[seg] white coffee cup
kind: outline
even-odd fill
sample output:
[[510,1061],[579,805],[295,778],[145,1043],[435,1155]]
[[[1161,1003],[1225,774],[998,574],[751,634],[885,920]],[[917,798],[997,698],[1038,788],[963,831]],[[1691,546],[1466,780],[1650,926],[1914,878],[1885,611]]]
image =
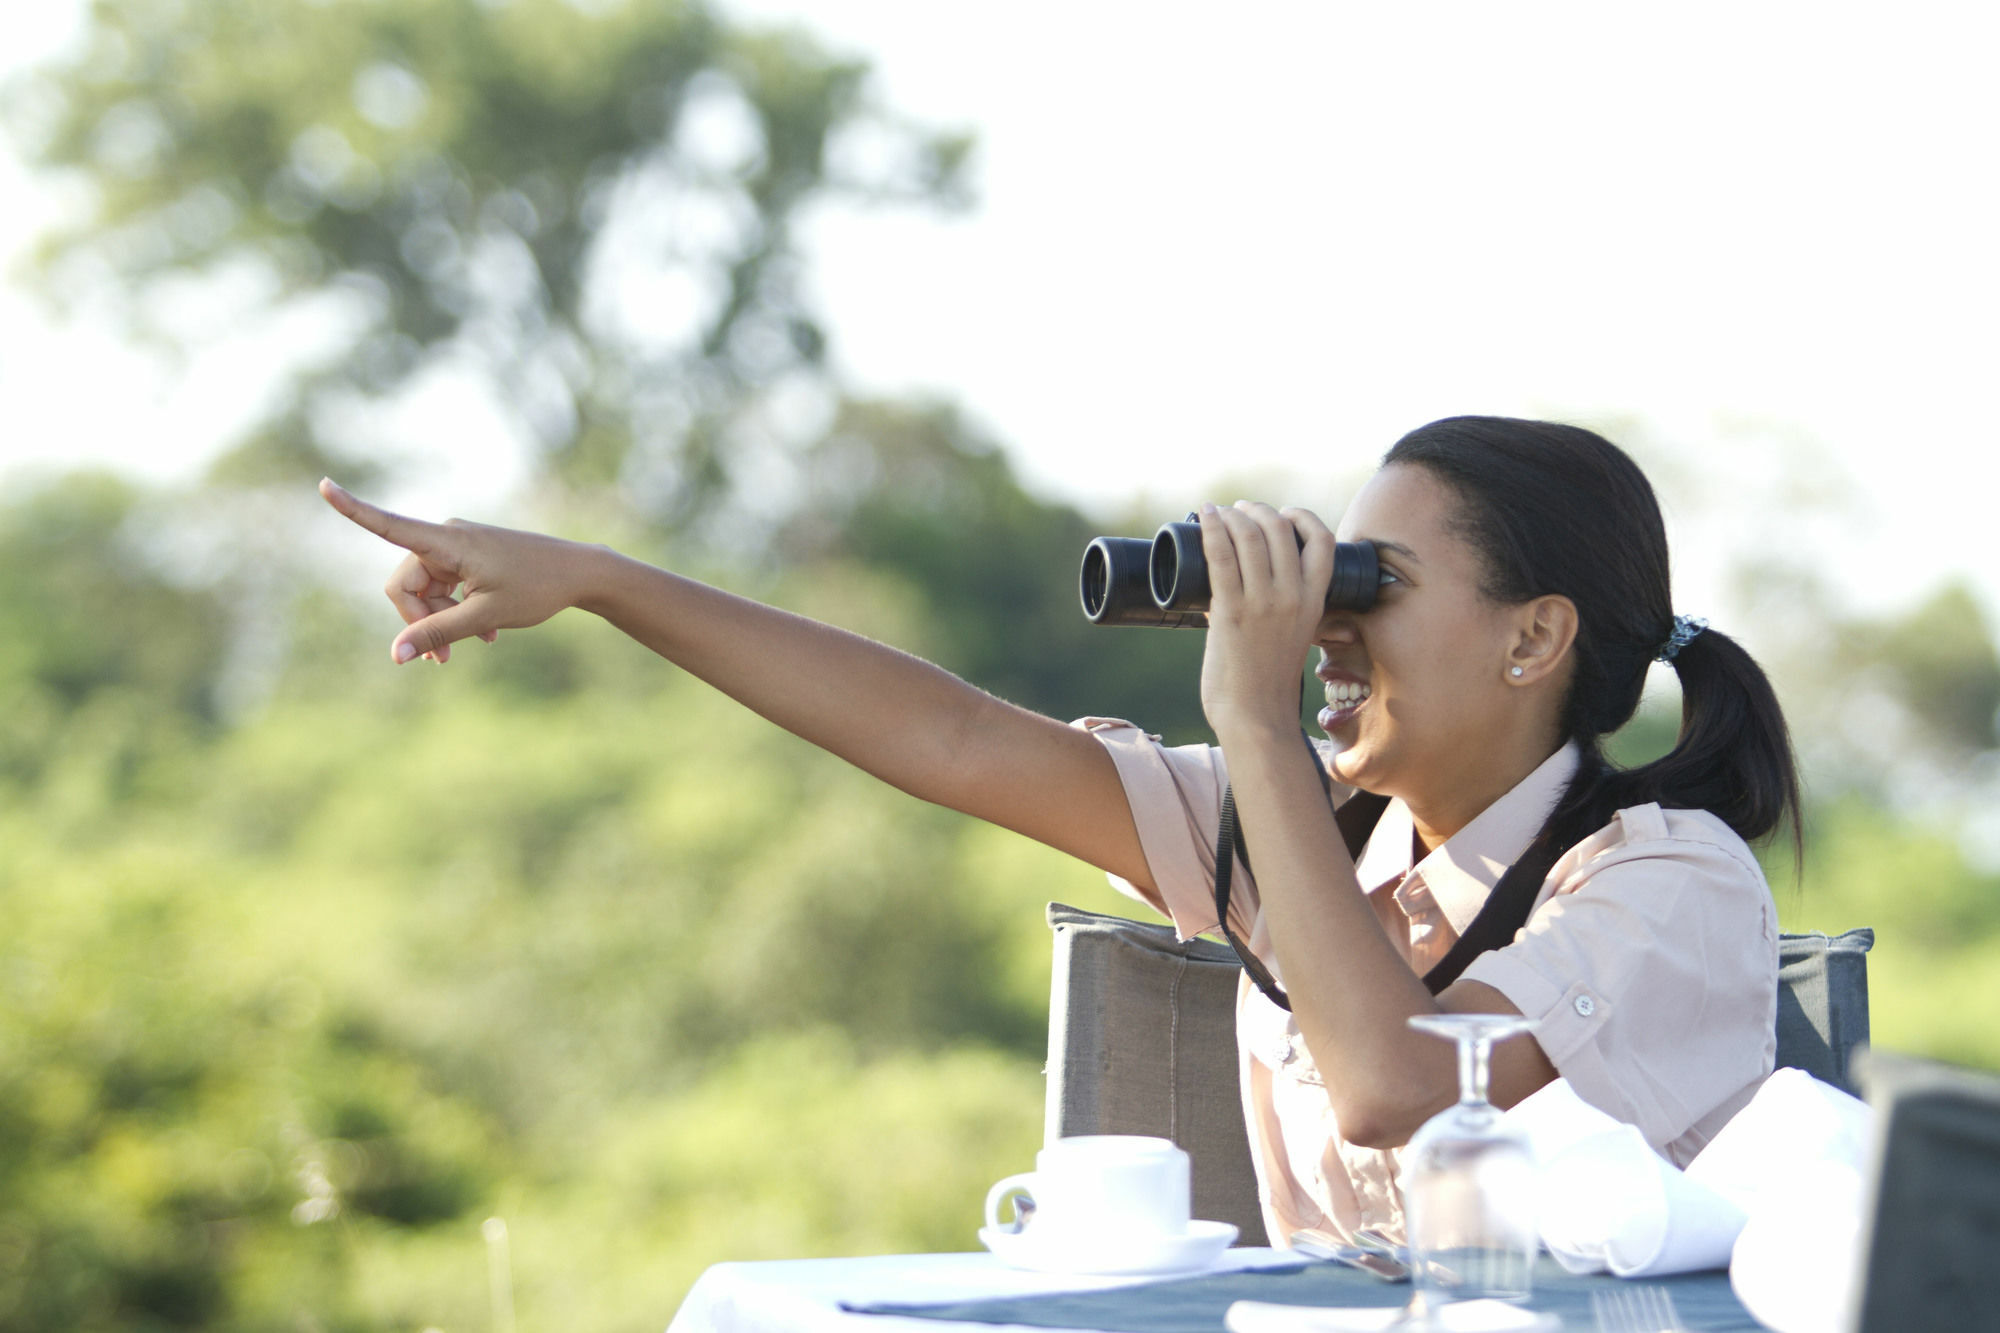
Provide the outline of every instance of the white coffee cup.
[[[1037,1154],[1035,1171],[1006,1177],[990,1188],[985,1205],[986,1227],[1001,1232],[1030,1228],[1039,1235],[1176,1237],[1187,1232],[1190,1224],[1189,1156],[1168,1139],[1139,1136],[1100,1135],[1057,1139]],[[1001,1224],[998,1211],[1009,1195],[1027,1195],[1032,1209],[1015,1202],[1015,1223]]]

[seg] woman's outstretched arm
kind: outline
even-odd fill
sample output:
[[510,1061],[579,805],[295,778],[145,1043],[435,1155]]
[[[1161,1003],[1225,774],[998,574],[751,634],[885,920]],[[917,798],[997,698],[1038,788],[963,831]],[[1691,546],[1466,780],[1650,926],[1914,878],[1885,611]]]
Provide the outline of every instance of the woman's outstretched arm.
[[423,655],[445,660],[456,641],[534,625],[571,606],[596,614],[663,657],[781,726],[910,794],[1007,827],[1149,888],[1152,881],[1114,762],[1086,732],[995,698],[931,663],[871,640],[644,564],[603,547],[455,520],[439,525],[390,513],[324,480],[320,492],[339,513],[408,552],[384,589],[407,624],[391,645],[398,663]]

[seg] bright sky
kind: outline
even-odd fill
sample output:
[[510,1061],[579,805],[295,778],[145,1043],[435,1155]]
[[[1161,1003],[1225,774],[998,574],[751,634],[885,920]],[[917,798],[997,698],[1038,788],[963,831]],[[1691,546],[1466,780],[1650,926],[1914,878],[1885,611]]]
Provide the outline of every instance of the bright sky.
[[[1298,489],[1271,499],[1329,506],[1402,430],[1457,411],[1541,415],[1605,424],[1652,468],[1675,527],[1680,602],[1696,612],[1719,604],[1722,558],[1802,541],[1862,601],[1881,606],[1958,571],[2000,612],[1991,505],[2000,474],[1990,391],[2000,359],[2000,198],[1993,181],[2000,87],[1990,75],[2000,23],[1988,7],[1928,0],[1899,5],[1336,4],[1281,0],[1230,8],[1038,0],[974,7],[901,0],[733,0],[739,14],[797,17],[834,46],[869,55],[892,105],[979,134],[978,211],[960,222],[872,215],[831,219],[813,234],[818,287],[842,366],[867,387],[943,394],[964,404],[1043,490],[1113,509],[1143,490],[1174,511],[1207,497],[1220,476],[1271,470]],[[0,290],[0,459],[105,459],[155,477],[187,476],[254,413],[256,348],[227,345],[183,374],[138,360],[96,323],[56,329],[18,295]],[[423,497],[472,513],[505,479],[437,443]],[[14,253],[53,207],[10,157],[0,157],[0,255]],[[55,47],[75,24],[76,0],[14,14],[3,62],[17,65]],[[1851,495],[1810,528],[1776,519],[1772,496],[1807,486]]]

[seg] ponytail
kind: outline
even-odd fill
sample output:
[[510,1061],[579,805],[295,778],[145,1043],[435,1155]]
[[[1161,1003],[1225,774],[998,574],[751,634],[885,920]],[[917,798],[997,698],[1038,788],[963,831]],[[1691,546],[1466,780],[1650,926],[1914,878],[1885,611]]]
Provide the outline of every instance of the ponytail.
[[1670,808],[1700,809],[1712,812],[1747,842],[1762,839],[1789,822],[1794,855],[1802,853],[1799,783],[1788,729],[1769,681],[1755,661],[1734,639],[1706,628],[1689,640],[1672,658],[1682,691],[1682,723],[1675,746],[1666,756],[1632,769],[1607,772],[1603,781],[1615,809],[1651,801]]

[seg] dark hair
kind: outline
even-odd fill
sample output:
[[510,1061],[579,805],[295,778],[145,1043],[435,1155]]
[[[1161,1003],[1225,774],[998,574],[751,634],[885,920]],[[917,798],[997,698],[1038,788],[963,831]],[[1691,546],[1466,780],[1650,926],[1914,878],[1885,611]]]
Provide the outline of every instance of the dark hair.
[[1540,834],[1560,853],[1600,827],[1617,809],[1655,801],[1663,807],[1710,810],[1747,841],[1763,838],[1789,819],[1795,855],[1802,850],[1797,773],[1785,721],[1768,679],[1742,646],[1713,628],[1698,633],[1673,659],[1683,696],[1681,729],[1670,754],[1631,770],[1615,768],[1602,754],[1602,739],[1632,718],[1650,665],[1675,628],[1665,530],[1653,490],[1633,460],[1601,436],[1573,425],[1471,415],[1437,421],[1403,436],[1382,462],[1424,468],[1451,488],[1457,501],[1456,527],[1485,561],[1484,595],[1510,605],[1553,593],[1568,597],[1578,612],[1574,673],[1560,718],[1565,738],[1579,746],[1584,762]]

